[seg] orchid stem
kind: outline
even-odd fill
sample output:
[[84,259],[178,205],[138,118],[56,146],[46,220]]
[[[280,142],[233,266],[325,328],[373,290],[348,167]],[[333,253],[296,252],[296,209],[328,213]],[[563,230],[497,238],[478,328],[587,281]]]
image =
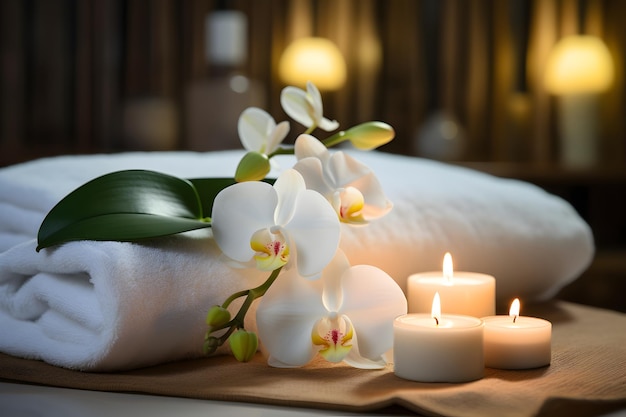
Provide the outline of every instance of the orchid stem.
[[231,295],[222,305],[223,308],[227,308],[235,299],[242,297],[246,297],[238,312],[235,317],[228,322],[220,326],[211,329],[211,333],[227,328],[229,329],[217,339],[217,346],[221,346],[237,328],[244,328],[244,320],[246,315],[254,300],[263,296],[277,278],[282,268],[282,267],[273,271],[266,281],[257,287],[250,289],[237,292]]
[[332,147],[348,139],[348,137],[345,131],[340,131],[321,141],[324,145],[328,148]]
[[263,296],[267,291],[276,279],[281,271],[282,267],[272,271],[270,276],[264,283],[257,287],[252,289],[247,290],[247,296],[239,311],[235,317],[231,322],[232,324],[236,324],[243,329],[244,323],[244,319],[246,314],[254,300]]
[[222,305],[223,308],[228,308],[229,305],[236,299],[248,295],[250,290],[243,290],[245,291],[240,291],[233,294],[229,297],[228,298]]
[[306,129],[304,133],[302,134],[310,134],[318,127],[316,126],[318,125],[314,124],[313,125]]
[[[328,148],[332,147],[349,139],[345,131],[340,131],[325,139],[319,140]],[[273,157],[277,155],[290,155],[294,154],[294,148],[284,148],[281,147],[266,156],[271,159]],[[311,134],[318,126],[314,125],[305,130],[304,134]]]
[[271,158],[276,155],[290,155],[294,154],[294,149],[292,148],[279,148],[272,152],[273,153],[267,155],[268,158]]

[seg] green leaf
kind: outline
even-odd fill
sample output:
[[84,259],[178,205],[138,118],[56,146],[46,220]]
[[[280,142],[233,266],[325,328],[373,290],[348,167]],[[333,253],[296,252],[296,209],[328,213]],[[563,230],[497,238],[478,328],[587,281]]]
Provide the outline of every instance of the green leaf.
[[198,193],[190,181],[152,171],[138,170],[130,170],[116,172],[99,177],[76,189],[57,204],[48,214],[39,229],[37,250],[72,240],[100,240],[131,241],[174,234],[202,228],[210,227],[210,223],[202,220],[205,217]]
[[189,180],[195,188],[199,196],[202,207],[202,216],[206,218],[210,218],[212,214],[212,210],[214,199],[221,190],[236,183],[235,178],[195,178]]

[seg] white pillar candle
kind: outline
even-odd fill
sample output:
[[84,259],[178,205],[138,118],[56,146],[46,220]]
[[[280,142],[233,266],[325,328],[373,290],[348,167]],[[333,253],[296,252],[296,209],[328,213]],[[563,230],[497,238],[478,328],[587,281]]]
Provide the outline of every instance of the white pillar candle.
[[549,365],[551,361],[551,330],[552,326],[550,322],[539,318],[519,316],[519,300],[515,299],[511,306],[509,316],[492,316],[482,318],[485,324],[484,337],[485,366],[493,368],[506,369],[529,369]]
[[408,313],[425,313],[429,312],[434,293],[439,292],[444,311],[448,314],[456,314],[480,317],[495,315],[495,278],[491,275],[469,272],[454,272],[451,255],[446,252],[443,263],[443,273],[439,271],[413,274],[408,278],[407,287]]
[[461,315],[442,315],[437,310],[438,294],[433,301],[432,314],[409,314],[397,317],[394,321],[394,339],[393,350],[394,372],[397,376],[405,379],[422,382],[466,382],[482,378],[484,373],[483,330],[483,322],[478,318]]

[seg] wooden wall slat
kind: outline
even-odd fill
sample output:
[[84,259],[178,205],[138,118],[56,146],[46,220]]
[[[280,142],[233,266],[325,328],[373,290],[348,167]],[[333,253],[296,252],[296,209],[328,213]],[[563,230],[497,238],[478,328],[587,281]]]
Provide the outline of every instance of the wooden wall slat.
[[93,100],[94,88],[94,53],[93,46],[94,35],[93,30],[94,8],[94,0],[84,0],[77,3],[74,25],[75,29],[74,86],[74,112],[75,116],[74,125],[74,139],[78,153],[86,153],[91,151],[92,144],[94,116],[94,104]]
[[[516,161],[542,165],[557,162],[558,144],[555,98],[546,92],[542,82],[546,55],[560,36],[580,32],[603,36],[614,55],[617,76],[613,88],[603,96],[602,111],[604,160],[616,165],[626,161],[625,81],[626,27],[621,19],[626,13],[623,0],[444,0],[323,0],[223,1],[213,0],[78,0],[5,0],[0,3],[1,66],[0,165],[37,155],[129,149],[123,134],[123,107],[129,98],[147,96],[172,100],[181,121],[188,112],[184,98],[189,85],[211,77],[211,65],[204,57],[204,20],[208,12],[226,4],[246,13],[249,20],[249,58],[245,71],[265,87],[268,111],[278,119],[286,118],[278,100],[283,86],[275,71],[281,52],[296,37],[312,35],[327,36],[337,43],[348,61],[349,79],[342,91],[328,94],[327,108],[331,117],[337,117],[344,127],[369,119],[384,120],[394,126],[398,138],[383,149],[390,152],[412,154],[417,129],[439,108],[449,108],[466,131],[469,148],[465,158],[478,161]],[[510,17],[524,7],[530,9],[528,22],[521,25]],[[366,49],[380,49],[380,61],[367,61]],[[520,103],[528,114],[518,120],[515,107]],[[185,123],[180,124],[180,136],[185,137]]]
[[22,0],[8,0],[0,2],[0,63],[1,67],[0,94],[0,145],[5,152],[0,152],[0,165],[4,162],[4,158],[8,159],[7,155],[20,152],[24,138],[25,96],[25,41],[25,12]]

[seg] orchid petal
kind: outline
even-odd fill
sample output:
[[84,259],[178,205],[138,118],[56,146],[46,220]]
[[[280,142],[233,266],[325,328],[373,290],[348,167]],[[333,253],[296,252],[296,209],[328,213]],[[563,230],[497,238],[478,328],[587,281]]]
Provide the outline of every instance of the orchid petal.
[[323,130],[329,132],[335,130],[339,127],[340,124],[335,120],[331,120],[324,117],[321,117],[318,121],[318,127]]
[[290,129],[289,121],[284,121],[276,125],[270,134],[267,139],[267,146],[266,153],[270,154],[276,150],[283,141],[287,135]]
[[[264,270],[268,268],[275,269],[280,266],[296,265],[301,275],[315,279],[332,258],[338,246],[340,230],[339,224],[333,209],[322,195],[314,191],[306,189],[304,180],[298,172],[289,168],[279,176],[273,187],[263,182],[248,182],[236,184],[223,190],[215,199],[213,214],[213,227],[215,240],[222,252],[234,260],[242,263],[250,260],[255,254],[260,255],[256,259],[259,267]],[[280,244],[269,249],[266,245],[268,239],[262,238],[263,233],[280,234]],[[280,263],[292,258],[288,265]]]
[[338,247],[340,235],[340,228],[338,219],[335,212],[326,199],[316,191],[306,190],[299,194],[297,202],[297,208],[288,226],[290,235],[297,249],[297,264],[300,275],[307,277],[312,277],[320,273],[325,266],[331,261]]
[[257,263],[257,269],[265,271],[273,271],[285,265],[289,259],[289,247],[284,236],[280,233],[273,233],[266,229],[261,229],[252,236],[250,243],[252,249],[257,253],[254,257]]
[[281,174],[276,180],[274,185],[278,198],[278,204],[277,204],[274,216],[274,221],[276,225],[285,226],[293,216],[296,209],[296,202],[301,192],[303,192],[306,188],[305,182],[300,173],[292,169],[288,169]]
[[275,151],[286,136],[289,131],[289,123],[285,121],[277,125],[271,115],[262,109],[254,107],[251,107],[244,110],[240,116],[238,122],[238,131],[241,142],[245,149],[251,151],[269,154]]
[[342,151],[332,153],[327,163],[327,169],[329,177],[337,187],[342,187],[349,185],[363,177],[373,173],[369,167]]
[[309,157],[299,161],[292,167],[301,174],[305,182],[307,188],[318,192],[328,198],[328,196],[332,195],[334,188],[325,181],[322,162],[318,159],[313,157]]
[[343,303],[342,275],[350,268],[350,264],[344,252],[338,248],[331,262],[327,265],[322,274],[321,279],[323,286],[322,300],[325,307],[328,311],[338,311]]
[[308,100],[312,107],[314,118],[317,120],[321,118],[323,114],[323,107],[322,98],[318,88],[310,81],[307,81],[306,86],[306,92]]
[[301,89],[296,87],[288,86],[281,91],[280,101],[283,109],[287,114],[290,117],[305,127],[310,127],[314,125],[315,121],[311,113],[313,109],[307,99],[307,93]]
[[336,188],[342,188],[350,186],[359,190],[364,198],[365,205],[362,211],[365,220],[369,220],[381,217],[391,210],[393,206],[391,202],[385,196],[383,189],[375,175],[368,167],[350,156],[342,152],[336,152],[330,158],[327,169],[329,177],[334,181],[333,186]]
[[333,206],[343,222],[353,224],[364,224],[371,220],[381,217],[391,210],[393,205],[386,197],[381,186],[373,172],[365,165],[341,151],[330,154],[326,148],[312,136],[306,135],[301,135],[296,142],[296,155],[299,159],[293,168],[301,173],[306,183],[307,188],[320,192]]
[[407,313],[407,302],[403,292],[395,281],[387,274],[378,268],[367,265],[358,265],[350,268],[342,276],[344,291],[344,299],[341,312],[350,317],[358,337],[358,348],[361,356],[371,360],[378,360],[393,344],[393,318]]
[[294,146],[294,151],[297,161],[309,157],[314,157],[320,159],[324,163],[326,163],[330,157],[330,153],[324,144],[312,135],[304,134],[300,134],[296,140]]
[[[302,174],[309,189],[313,189],[323,194],[335,207],[341,206],[335,199],[335,192],[343,192],[342,190],[349,187],[355,187],[363,196],[364,204],[361,210],[349,219],[345,218],[345,222],[360,224],[381,217],[391,210],[392,204],[386,197],[378,180],[370,168],[343,152],[330,153],[321,142],[309,135],[300,135],[296,141],[295,151],[298,161],[294,167]],[[320,160],[322,167],[308,160],[314,158]]]
[[273,366],[292,367],[306,365],[315,355],[318,351],[311,342],[311,330],[319,318],[324,316],[328,313],[322,304],[320,296],[321,290],[321,282],[306,280],[299,276],[296,271],[292,269],[281,274],[261,300],[256,312],[258,329],[263,347],[269,354],[270,358],[268,363]]
[[380,218],[387,214],[393,207],[393,204],[389,201],[386,206],[382,207],[371,205],[366,204],[363,208],[361,212],[362,218],[367,222]]
[[379,357],[375,359],[369,359],[362,356],[359,351],[358,344],[358,335],[355,333],[353,337],[353,347],[343,361],[353,367],[360,369],[382,369],[386,367],[387,362],[383,356]]
[[332,204],[339,217],[342,222],[353,224],[363,224],[367,223],[363,216],[364,200],[363,196],[359,190],[350,186],[336,191],[333,195]]
[[323,116],[323,106],[321,94],[317,88],[312,82],[308,81],[306,86],[308,98],[313,110],[313,118],[318,127],[323,130],[327,131],[331,131],[336,129],[339,127],[339,123],[334,120],[332,121],[324,117]]
[[307,91],[294,87],[289,86],[284,88],[281,93],[281,104],[285,112],[292,118],[307,128],[318,127],[326,131],[331,131],[339,128],[339,123],[323,117],[323,107],[321,95],[315,85],[307,81]]
[[311,334],[311,339],[313,344],[321,347],[318,353],[330,362],[337,363],[342,361],[349,353],[353,347],[352,342],[354,334],[354,329],[349,319],[344,316],[338,317],[332,315],[323,318],[318,321],[313,328]]
[[[262,182],[245,182],[233,185],[222,190],[215,198],[212,214],[212,229],[215,241],[226,256],[239,262],[245,262],[250,260],[255,253],[250,246],[250,238],[258,230],[273,225],[274,212],[277,202],[277,194],[270,184]],[[253,200],[256,204],[249,204]]]
[[387,363],[382,357],[375,360],[371,360],[359,355],[357,351],[353,348],[344,359],[343,361],[349,365],[355,368],[372,370],[379,369],[384,369]]
[[251,107],[244,110],[241,114],[238,120],[238,131],[241,142],[243,146],[246,150],[266,153],[267,137],[269,132],[273,131],[276,124],[273,118],[265,111],[259,108]]

